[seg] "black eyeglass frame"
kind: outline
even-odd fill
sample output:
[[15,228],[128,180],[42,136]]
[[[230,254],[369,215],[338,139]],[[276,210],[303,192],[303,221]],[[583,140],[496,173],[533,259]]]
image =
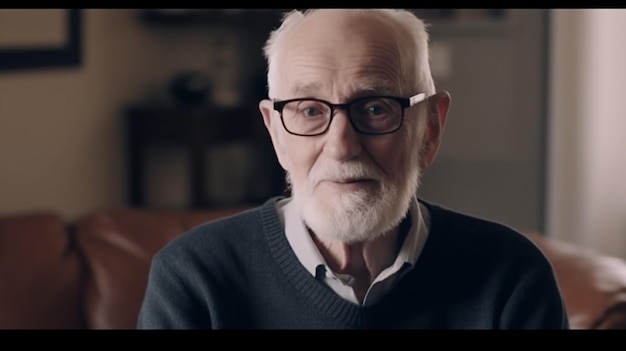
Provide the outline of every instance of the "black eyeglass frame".
[[[419,93],[410,97],[402,97],[385,95],[367,96],[354,99],[345,103],[338,104],[334,104],[322,99],[312,98],[298,98],[279,101],[280,100],[273,100],[273,109],[279,112],[282,125],[287,132],[293,135],[302,136],[318,136],[326,133],[331,125],[337,109],[343,109],[346,113],[353,129],[359,133],[370,135],[382,135],[394,133],[400,129],[404,120],[404,114],[406,109],[426,100],[427,98],[425,93]],[[360,130],[354,122],[350,112],[350,108],[354,103],[370,99],[388,99],[393,100],[399,103],[401,107],[401,111],[400,122],[396,128],[392,130],[383,132],[378,132],[364,131]],[[283,118],[283,110],[285,105],[295,101],[314,101],[322,103],[326,105],[330,108],[330,117],[325,129],[318,133],[312,134],[302,134],[293,132],[288,129]]]

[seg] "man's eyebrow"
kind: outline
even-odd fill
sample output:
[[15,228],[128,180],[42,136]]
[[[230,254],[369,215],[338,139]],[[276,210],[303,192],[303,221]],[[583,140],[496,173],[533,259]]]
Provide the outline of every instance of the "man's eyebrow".
[[312,83],[300,84],[296,85],[293,91],[298,96],[311,96],[318,92],[322,90],[323,84],[319,82],[310,82]]
[[359,85],[358,90],[362,92],[371,92],[381,94],[391,94],[395,92],[394,88],[396,85],[389,81],[379,80],[374,81],[368,81],[363,83]]
[[[370,81],[360,82],[355,85],[355,92],[354,96],[377,95],[391,95],[397,92],[397,84],[392,83],[391,81],[381,80],[374,80]],[[320,82],[311,82],[303,84],[299,84],[294,87],[293,92],[296,96],[303,97],[308,97],[317,95],[319,92],[323,90],[324,84]]]

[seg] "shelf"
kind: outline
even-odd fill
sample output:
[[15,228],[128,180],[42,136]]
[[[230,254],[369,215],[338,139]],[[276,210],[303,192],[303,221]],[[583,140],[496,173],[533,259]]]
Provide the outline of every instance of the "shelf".
[[277,26],[282,15],[283,10],[279,9],[143,9],[139,11],[139,16],[142,22],[150,25],[179,26],[189,26],[194,27],[198,26],[211,27],[216,27],[220,26],[244,28],[252,30],[270,30]]
[[512,25],[514,15],[509,9],[410,9],[429,25],[429,31],[433,37],[464,36],[495,36],[508,34]]
[[[189,156],[189,208],[203,208],[224,205],[212,197],[208,191],[206,181],[210,179],[206,166],[209,150],[236,143],[249,145],[257,150],[262,159],[243,161],[263,165],[256,171],[255,176],[261,182],[265,182],[265,192],[257,195],[251,194],[245,201],[256,202],[280,193],[284,186],[282,172],[273,153],[270,139],[265,130],[258,110],[253,107],[223,108],[215,106],[206,106],[189,108],[142,105],[134,105],[127,108],[125,118],[127,136],[128,168],[128,199],[131,206],[145,207],[151,205],[146,202],[145,183],[149,175],[144,168],[146,164],[145,153],[150,146],[182,146]],[[231,165],[223,164],[217,168],[237,174],[238,169],[230,169]],[[252,186],[246,183],[241,186]]]
[[[147,142],[170,143],[187,143],[194,139],[199,140],[206,144],[218,144],[226,141],[266,139],[266,135],[260,129],[261,118],[252,118],[259,112],[251,107],[228,108],[206,107],[185,109],[174,107],[150,106],[137,105],[128,108],[127,114],[133,135],[139,137]],[[258,123],[253,123],[256,119]]]

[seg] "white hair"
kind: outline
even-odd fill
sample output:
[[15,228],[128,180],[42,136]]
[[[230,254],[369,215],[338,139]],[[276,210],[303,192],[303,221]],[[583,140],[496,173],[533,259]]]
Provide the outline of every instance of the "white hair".
[[[425,92],[428,96],[435,93],[435,86],[430,69],[429,58],[429,36],[427,30],[428,25],[409,10],[393,9],[341,9],[354,15],[373,16],[379,18],[389,25],[394,32],[400,58],[400,70],[404,79],[402,90]],[[267,79],[269,96],[273,98],[275,84],[276,58],[281,48],[282,39],[300,25],[306,17],[322,9],[310,9],[305,11],[295,10],[284,13],[280,27],[271,32],[263,48],[267,66]]]

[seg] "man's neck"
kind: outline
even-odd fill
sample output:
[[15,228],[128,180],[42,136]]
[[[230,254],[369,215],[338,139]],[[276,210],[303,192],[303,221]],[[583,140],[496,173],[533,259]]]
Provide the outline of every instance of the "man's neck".
[[325,260],[333,272],[340,274],[346,274],[352,276],[355,280],[354,289],[361,300],[360,292],[364,296],[367,290],[376,277],[386,268],[393,264],[401,247],[410,226],[411,219],[408,215],[400,225],[371,241],[348,244],[337,241],[327,241],[320,238],[309,230],[312,238]]

